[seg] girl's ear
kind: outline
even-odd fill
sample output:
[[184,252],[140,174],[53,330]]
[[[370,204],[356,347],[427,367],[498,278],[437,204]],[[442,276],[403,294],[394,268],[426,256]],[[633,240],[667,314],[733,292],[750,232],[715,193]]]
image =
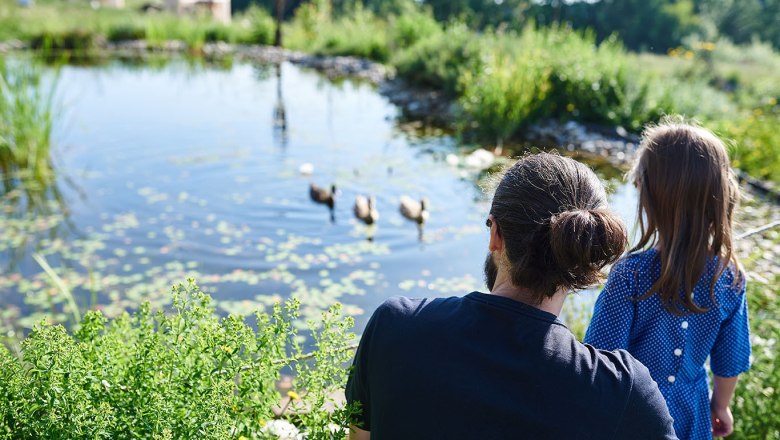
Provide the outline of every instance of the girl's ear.
[[494,252],[499,252],[503,250],[504,246],[504,242],[502,234],[498,224],[493,215],[491,214],[488,218],[490,225],[490,230],[489,251]]

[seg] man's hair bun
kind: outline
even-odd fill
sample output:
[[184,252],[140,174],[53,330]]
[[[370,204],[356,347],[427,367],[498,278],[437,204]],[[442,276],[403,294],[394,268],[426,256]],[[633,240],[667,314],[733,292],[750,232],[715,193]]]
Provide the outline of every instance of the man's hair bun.
[[561,279],[559,283],[574,289],[586,288],[600,281],[600,269],[620,256],[627,245],[626,228],[622,220],[610,211],[603,209],[580,209],[563,212],[552,217],[550,224],[550,244]]

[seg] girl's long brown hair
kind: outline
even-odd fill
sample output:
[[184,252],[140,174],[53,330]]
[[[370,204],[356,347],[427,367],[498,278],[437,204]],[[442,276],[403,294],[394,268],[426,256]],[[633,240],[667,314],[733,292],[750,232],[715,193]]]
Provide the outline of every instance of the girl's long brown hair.
[[742,276],[738,260],[733,251],[732,234],[733,214],[739,198],[739,189],[731,167],[725,145],[710,131],[678,119],[666,118],[658,125],[648,127],[643,134],[638,158],[630,173],[640,192],[638,214],[641,236],[639,242],[631,251],[643,250],[653,246],[657,249],[661,265],[660,276],[640,300],[658,294],[663,306],[672,314],[702,313],[708,310],[694,302],[693,291],[711,258],[718,257],[718,266],[710,283],[710,294],[714,301],[714,287],[717,280],[731,263],[735,269],[735,282],[742,282]]

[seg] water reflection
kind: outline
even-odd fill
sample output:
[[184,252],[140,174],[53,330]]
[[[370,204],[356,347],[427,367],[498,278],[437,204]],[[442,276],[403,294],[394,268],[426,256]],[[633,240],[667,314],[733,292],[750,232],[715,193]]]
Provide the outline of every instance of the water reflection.
[[274,106],[273,119],[273,130],[275,142],[282,150],[286,149],[288,140],[287,131],[287,117],[284,102],[282,87],[282,68],[280,64],[276,64],[274,67],[276,82],[276,101]]

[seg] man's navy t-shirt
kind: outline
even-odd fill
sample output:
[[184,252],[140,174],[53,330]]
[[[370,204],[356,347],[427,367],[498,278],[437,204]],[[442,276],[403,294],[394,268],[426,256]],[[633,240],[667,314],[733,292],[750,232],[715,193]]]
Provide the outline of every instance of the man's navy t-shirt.
[[474,292],[464,297],[425,299],[392,298],[379,307],[372,317],[363,334],[346,390],[348,402],[360,401],[362,406],[362,428],[371,432],[372,440],[401,439],[674,439],[673,423],[663,398],[646,368],[624,351],[606,352],[580,343],[554,315],[505,297]]

